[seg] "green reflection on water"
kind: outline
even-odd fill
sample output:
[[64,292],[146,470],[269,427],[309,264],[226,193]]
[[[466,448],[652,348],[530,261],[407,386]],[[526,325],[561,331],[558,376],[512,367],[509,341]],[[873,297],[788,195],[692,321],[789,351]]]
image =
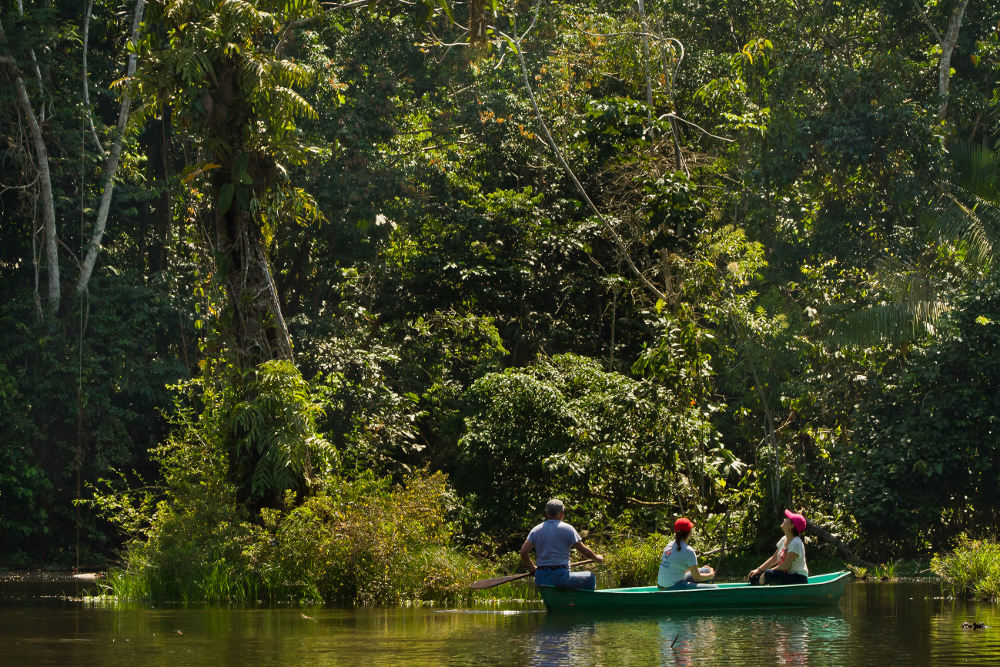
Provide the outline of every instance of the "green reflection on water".
[[[182,667],[186,665],[319,665],[470,664],[557,665],[685,664],[795,665],[1000,664],[1000,612],[995,606],[942,600],[936,586],[924,584],[851,584],[839,607],[771,612],[690,613],[669,615],[599,616],[548,615],[534,602],[473,609],[307,609],[159,608],[84,604],[50,599],[10,601],[0,603],[0,639],[4,664],[87,666],[125,665]],[[960,628],[963,620],[985,622],[990,628],[973,631]]]

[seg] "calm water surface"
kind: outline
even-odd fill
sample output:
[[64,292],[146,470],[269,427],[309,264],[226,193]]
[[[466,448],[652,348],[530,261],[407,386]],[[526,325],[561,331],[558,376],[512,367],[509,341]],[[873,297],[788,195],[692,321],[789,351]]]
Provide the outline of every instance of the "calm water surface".
[[[850,583],[839,606],[810,611],[701,613],[696,614],[590,617],[548,615],[538,603],[510,604],[503,608],[446,609],[442,608],[358,610],[326,608],[264,609],[99,606],[71,600],[49,586],[48,591],[26,586],[20,589],[7,582],[0,584],[0,664],[86,666],[123,665],[180,667],[187,665],[398,665],[408,664],[585,665],[655,664],[822,665],[907,665],[1000,664],[1000,608],[987,604],[970,604],[941,599],[937,585],[924,583]],[[962,621],[981,621],[990,626],[983,630],[962,630]]]

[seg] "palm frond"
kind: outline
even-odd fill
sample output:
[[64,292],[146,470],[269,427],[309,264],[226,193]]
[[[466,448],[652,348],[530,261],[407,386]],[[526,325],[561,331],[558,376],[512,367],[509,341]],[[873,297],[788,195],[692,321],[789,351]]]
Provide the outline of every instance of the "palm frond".
[[835,325],[827,339],[832,344],[862,347],[870,347],[886,343],[899,343],[914,340],[926,334],[933,334],[936,322],[949,309],[945,302],[933,299],[909,299],[888,303],[879,304],[847,315]]
[[312,80],[314,73],[313,69],[307,65],[283,59],[274,61],[271,66],[270,73],[276,84],[288,87],[306,85]]
[[949,308],[947,301],[942,298],[933,280],[915,264],[892,258],[883,258],[879,263],[877,275],[879,289],[889,295],[888,299],[847,314],[832,324],[827,338],[829,343],[848,346],[869,347],[884,343],[898,343],[916,339],[923,335],[933,333],[937,321]]
[[995,152],[980,144],[972,144],[965,142],[959,142],[950,148],[955,170],[952,180],[954,184],[963,190],[989,201],[997,202],[1000,198],[1000,157]]
[[939,219],[940,230],[944,238],[965,249],[968,261],[977,266],[995,267],[1000,265],[1000,209],[997,200],[990,201],[970,191],[955,186],[944,196],[950,205]]

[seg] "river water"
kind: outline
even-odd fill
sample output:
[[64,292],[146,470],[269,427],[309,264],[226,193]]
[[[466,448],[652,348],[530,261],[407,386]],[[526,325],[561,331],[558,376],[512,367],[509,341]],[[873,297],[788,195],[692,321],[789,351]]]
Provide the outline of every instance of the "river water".
[[[282,608],[230,608],[92,604],[78,600],[79,588],[0,582],[0,664],[77,666],[296,665],[554,665],[695,664],[718,665],[909,665],[1000,664],[1000,606],[942,599],[938,585],[922,582],[850,583],[838,607],[808,610],[589,617],[549,615],[535,601],[468,608],[343,609],[324,607]],[[985,622],[986,629],[962,629],[965,622]]]

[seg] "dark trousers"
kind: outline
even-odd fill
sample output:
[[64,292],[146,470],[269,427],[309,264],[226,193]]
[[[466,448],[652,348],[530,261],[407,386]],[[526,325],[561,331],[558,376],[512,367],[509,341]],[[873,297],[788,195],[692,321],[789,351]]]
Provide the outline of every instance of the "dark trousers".
[[750,577],[749,581],[750,585],[778,585],[801,584],[809,583],[806,575],[791,573],[774,569],[768,569],[754,577]]

